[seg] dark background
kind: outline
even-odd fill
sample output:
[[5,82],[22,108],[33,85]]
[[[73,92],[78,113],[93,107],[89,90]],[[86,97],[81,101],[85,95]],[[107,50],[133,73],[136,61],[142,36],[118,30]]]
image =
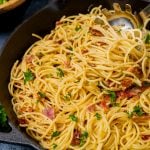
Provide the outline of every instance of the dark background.
[[[0,55],[2,51],[2,47],[7,40],[7,39],[14,29],[22,22],[26,19],[28,18],[39,10],[46,5],[47,5],[49,0],[27,0],[24,4],[13,10],[9,12],[2,14],[0,14]],[[20,145],[16,145],[7,143],[1,143],[0,141],[0,150],[32,150],[32,148]]]

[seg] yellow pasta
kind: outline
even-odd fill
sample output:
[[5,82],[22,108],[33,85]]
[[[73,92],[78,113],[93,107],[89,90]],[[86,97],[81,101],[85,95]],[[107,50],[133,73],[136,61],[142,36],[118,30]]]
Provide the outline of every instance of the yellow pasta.
[[60,150],[150,150],[150,46],[142,39],[149,33],[144,32],[140,29],[136,29],[120,30],[120,27],[114,27],[110,26],[105,15],[102,12],[100,7],[95,7],[87,14],[81,14],[67,17],[63,17],[57,22],[54,30],[43,38],[36,36],[41,39],[34,43],[25,53],[21,61],[17,60],[12,68],[10,82],[8,86],[12,99],[13,108],[18,118],[20,126],[26,128],[26,132],[40,143],[43,148],[51,150],[53,149]]

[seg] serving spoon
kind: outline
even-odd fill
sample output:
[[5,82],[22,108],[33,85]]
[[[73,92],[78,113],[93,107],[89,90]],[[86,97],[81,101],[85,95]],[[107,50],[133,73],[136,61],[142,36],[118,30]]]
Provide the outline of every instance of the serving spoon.
[[115,26],[120,26],[122,30],[123,29],[131,29],[138,28],[142,27],[147,30],[150,30],[150,4],[147,6],[137,14],[133,14],[132,11],[131,5],[127,4],[125,6],[125,10],[122,10],[119,4],[120,3],[113,3],[113,6],[114,10],[102,9],[104,10],[102,10],[105,15],[107,18],[110,24],[110,25]]

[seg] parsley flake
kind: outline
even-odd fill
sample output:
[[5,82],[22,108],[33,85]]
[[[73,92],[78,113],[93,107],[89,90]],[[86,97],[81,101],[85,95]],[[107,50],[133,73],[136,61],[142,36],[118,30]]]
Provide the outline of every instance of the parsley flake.
[[80,146],[83,146],[85,144],[88,137],[88,133],[89,132],[85,131],[81,134],[80,139]]
[[102,119],[101,118],[101,115],[98,113],[96,113],[95,116],[97,119],[98,120]]
[[60,132],[58,131],[56,131],[52,133],[52,138],[55,137],[59,136],[60,134]]
[[74,114],[71,114],[70,116],[69,114],[69,118],[73,121],[77,122],[78,120],[78,119]]
[[146,44],[150,44],[150,34],[149,33],[145,36],[144,40]]
[[71,96],[71,93],[67,93],[64,97],[65,100],[70,100]]
[[57,146],[57,144],[53,143],[53,150],[55,150]]
[[64,77],[64,73],[62,69],[61,68],[57,68],[57,76],[60,77]]
[[81,28],[81,26],[79,24],[77,27],[76,25],[75,31],[79,31]]
[[45,98],[46,97],[45,93],[39,91],[38,94],[41,98]]
[[134,106],[133,111],[135,113],[139,116],[142,116],[144,113],[142,109],[142,107],[138,106]]
[[34,78],[35,78],[33,73],[29,70],[28,69],[25,73],[24,71],[24,84],[25,84],[29,81],[34,80]]

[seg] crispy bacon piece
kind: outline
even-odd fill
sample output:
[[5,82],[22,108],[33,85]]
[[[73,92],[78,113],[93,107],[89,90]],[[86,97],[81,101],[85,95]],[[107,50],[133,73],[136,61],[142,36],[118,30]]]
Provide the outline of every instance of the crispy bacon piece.
[[70,66],[70,61],[66,60],[68,61],[64,61],[64,66],[67,68],[71,67]]
[[91,28],[90,27],[90,32],[95,36],[101,36],[99,37],[104,36],[101,32],[95,29]]
[[141,93],[147,89],[149,87],[135,87],[127,89],[124,91],[118,91],[117,93],[117,97],[121,99],[135,97],[135,96],[138,97],[140,93]]
[[146,122],[150,120],[150,115],[147,115],[143,116],[135,116],[133,117],[133,121],[137,123]]
[[149,140],[150,139],[150,135],[142,135],[142,139],[145,140]]
[[77,129],[75,129],[73,133],[73,138],[71,144],[74,145],[79,145],[80,144],[80,140],[81,132]]
[[132,84],[133,83],[131,79],[127,77],[125,77],[121,82],[122,87],[126,89],[129,88]]
[[88,50],[87,49],[83,49],[82,52],[82,54],[84,54],[88,53]]
[[31,107],[22,107],[19,111],[20,113],[27,112],[33,112],[33,108]]
[[27,64],[32,63],[33,59],[34,59],[34,55],[27,55],[26,58],[26,63],[29,63]]
[[140,75],[141,77],[142,71],[139,67],[131,67],[126,70],[128,71],[135,74],[135,75],[139,77]]
[[93,105],[89,105],[87,108],[87,109],[89,112],[93,112],[97,109],[96,108],[95,104],[91,104]]
[[49,108],[45,108],[43,111],[43,114],[52,120],[55,118],[55,113],[54,108],[50,107]]
[[19,118],[18,120],[19,124],[27,124],[29,122],[24,118]]
[[103,99],[100,103],[100,106],[105,110],[103,111],[108,112],[109,106],[108,106],[106,101],[104,100]]
[[99,46],[103,46],[108,45],[106,43],[102,42],[97,42],[96,44]]
[[56,26],[61,25],[63,23],[60,21],[56,21]]

